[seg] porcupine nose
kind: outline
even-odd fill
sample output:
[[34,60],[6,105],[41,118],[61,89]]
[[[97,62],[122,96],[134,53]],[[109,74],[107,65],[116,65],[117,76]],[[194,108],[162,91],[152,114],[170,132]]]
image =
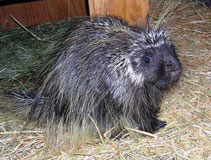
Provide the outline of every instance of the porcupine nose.
[[171,58],[167,60],[166,63],[166,69],[167,73],[168,73],[170,74],[171,82],[172,83],[176,82],[180,78],[182,70],[181,68],[181,64],[176,60],[178,59],[171,59]]

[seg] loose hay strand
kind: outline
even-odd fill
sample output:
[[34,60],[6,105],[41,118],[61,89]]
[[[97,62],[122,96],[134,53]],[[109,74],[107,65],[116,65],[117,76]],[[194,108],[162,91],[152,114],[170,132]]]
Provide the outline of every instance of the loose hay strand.
[[130,131],[136,132],[141,134],[155,138],[157,141],[158,137],[158,136],[150,133],[148,132],[142,131],[135,129],[126,127],[124,128]]
[[96,123],[90,115],[87,116],[90,118],[94,125],[96,129],[101,140],[104,145],[104,140],[102,135]]
[[11,15],[10,16],[15,23],[17,24],[23,29],[27,32],[34,38],[39,41],[41,41],[41,39],[34,34],[21,24],[16,18]]

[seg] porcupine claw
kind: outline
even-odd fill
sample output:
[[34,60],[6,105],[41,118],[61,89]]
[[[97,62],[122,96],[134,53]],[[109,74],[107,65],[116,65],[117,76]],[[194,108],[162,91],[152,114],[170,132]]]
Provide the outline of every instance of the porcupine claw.
[[156,122],[155,129],[156,130],[158,130],[165,127],[166,125],[166,121],[157,120]]

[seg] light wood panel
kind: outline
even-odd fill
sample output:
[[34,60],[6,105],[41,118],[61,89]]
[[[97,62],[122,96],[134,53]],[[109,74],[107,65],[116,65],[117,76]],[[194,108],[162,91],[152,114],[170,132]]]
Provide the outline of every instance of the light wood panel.
[[129,24],[134,25],[135,25],[141,21],[144,23],[146,23],[146,18],[149,12],[149,4],[148,0],[89,0],[89,4],[90,14],[92,16],[101,15],[105,16],[106,15],[110,15],[120,17],[124,19],[129,22]]

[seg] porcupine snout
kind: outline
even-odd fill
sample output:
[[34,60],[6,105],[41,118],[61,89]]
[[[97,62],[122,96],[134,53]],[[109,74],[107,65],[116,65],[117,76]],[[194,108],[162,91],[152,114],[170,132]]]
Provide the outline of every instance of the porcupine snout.
[[168,72],[170,79],[170,83],[174,83],[178,81],[181,75],[182,71],[180,62],[176,59],[178,58],[171,57],[167,57],[165,60],[165,69],[167,74]]
[[161,57],[162,57],[160,65],[160,75],[159,79],[156,83],[156,86],[161,89],[165,89],[168,88],[177,82],[181,76],[182,71],[182,67],[181,63],[178,58],[174,48],[172,45],[169,49],[160,49]]

